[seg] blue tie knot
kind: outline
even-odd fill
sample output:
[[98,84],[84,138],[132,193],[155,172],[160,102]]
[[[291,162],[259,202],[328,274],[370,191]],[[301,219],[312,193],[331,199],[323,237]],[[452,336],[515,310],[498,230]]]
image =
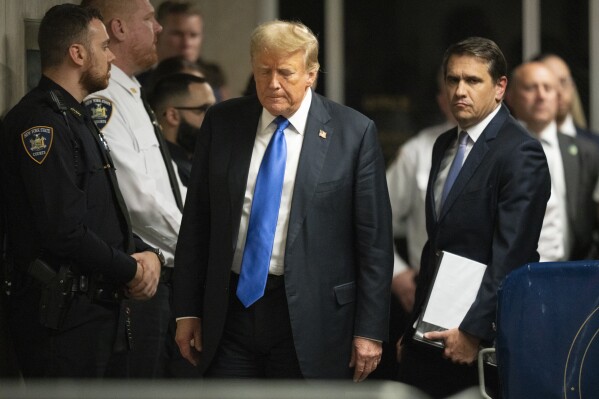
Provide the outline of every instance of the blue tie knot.
[[277,125],[277,131],[282,131],[287,128],[290,122],[289,121],[289,120],[282,116],[277,116],[275,120],[275,122]]

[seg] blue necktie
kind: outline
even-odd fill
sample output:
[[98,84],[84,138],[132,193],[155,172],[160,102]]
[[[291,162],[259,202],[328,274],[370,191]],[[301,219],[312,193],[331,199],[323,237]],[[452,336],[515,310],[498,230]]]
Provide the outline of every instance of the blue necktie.
[[466,131],[461,131],[458,139],[459,145],[455,157],[452,163],[445,182],[442,193],[440,210],[442,208],[444,203],[458,175],[463,164],[469,136]]
[[267,278],[280,205],[286,163],[287,149],[284,133],[284,129],[289,125],[289,121],[280,115],[275,120],[277,127],[268,145],[260,166],[254,191],[246,241],[242,261],[239,281],[236,293],[241,302],[247,308],[263,296]]

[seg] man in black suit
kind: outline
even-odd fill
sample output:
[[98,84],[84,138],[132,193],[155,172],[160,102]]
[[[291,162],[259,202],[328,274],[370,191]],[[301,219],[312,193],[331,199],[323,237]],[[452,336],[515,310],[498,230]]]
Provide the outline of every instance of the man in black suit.
[[539,242],[539,253],[542,261],[560,261],[589,259],[597,256],[597,244],[594,240],[599,224],[597,218],[597,204],[593,198],[599,176],[599,150],[590,140],[578,135],[574,137],[560,132],[555,119],[558,114],[559,82],[555,74],[543,62],[530,62],[521,65],[514,70],[506,100],[512,109],[516,118],[524,124],[529,132],[541,142],[547,158],[551,174],[552,194],[548,203]]
[[[445,54],[443,65],[450,107],[459,125],[438,137],[433,149],[431,170],[426,197],[426,214],[428,241],[423,250],[412,322],[421,313],[434,276],[440,251],[447,251],[484,264],[487,268],[475,300],[460,325],[445,331],[425,334],[426,338],[444,342],[444,350],[413,340],[413,328],[409,329],[398,343],[398,355],[401,359],[399,377],[401,381],[417,386],[435,397],[444,397],[478,383],[476,367],[472,365],[481,344],[490,344],[495,336],[496,293],[500,283],[507,273],[522,265],[539,259],[536,249],[546,204],[550,194],[550,179],[546,160],[541,145],[524,130],[510,115],[506,107],[501,104],[507,84],[505,59],[500,49],[490,40],[476,37],[466,39],[449,47]],[[451,186],[449,176],[457,176]]]
[[[374,123],[356,111],[332,102],[314,93],[310,88],[318,73],[318,41],[311,31],[301,23],[274,21],[259,26],[251,36],[251,58],[258,95],[235,99],[213,106],[206,114],[196,148],[188,195],[176,255],[174,312],[177,318],[177,343],[183,356],[200,367],[201,374],[216,377],[291,378],[349,378],[360,381],[376,368],[381,356],[382,341],[387,338],[392,259],[391,215],[383,160]],[[269,183],[279,176],[277,191],[263,197],[263,170],[269,173]],[[259,269],[256,295],[248,299],[252,268]],[[280,162],[281,140],[286,144],[286,161],[279,168],[267,169],[270,162]],[[267,226],[264,208],[272,204],[276,203],[274,223]],[[254,256],[257,244],[262,245],[261,256]],[[276,174],[284,170],[284,178]]]

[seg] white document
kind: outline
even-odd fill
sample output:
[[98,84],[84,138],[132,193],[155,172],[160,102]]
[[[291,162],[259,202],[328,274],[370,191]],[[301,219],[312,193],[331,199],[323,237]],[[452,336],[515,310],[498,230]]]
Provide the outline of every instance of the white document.
[[[483,264],[458,255],[443,251],[437,272],[424,310],[416,324],[415,338],[422,340],[423,334],[429,331],[440,331],[459,327],[469,309],[476,298],[487,266]],[[436,341],[434,345],[441,346]]]

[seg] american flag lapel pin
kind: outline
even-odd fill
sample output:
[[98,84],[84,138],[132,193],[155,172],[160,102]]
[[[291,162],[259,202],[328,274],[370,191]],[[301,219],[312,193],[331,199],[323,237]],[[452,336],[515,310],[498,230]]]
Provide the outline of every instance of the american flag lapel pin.
[[327,133],[325,131],[321,130],[319,132],[319,137],[324,138],[322,139],[326,139],[327,137]]

